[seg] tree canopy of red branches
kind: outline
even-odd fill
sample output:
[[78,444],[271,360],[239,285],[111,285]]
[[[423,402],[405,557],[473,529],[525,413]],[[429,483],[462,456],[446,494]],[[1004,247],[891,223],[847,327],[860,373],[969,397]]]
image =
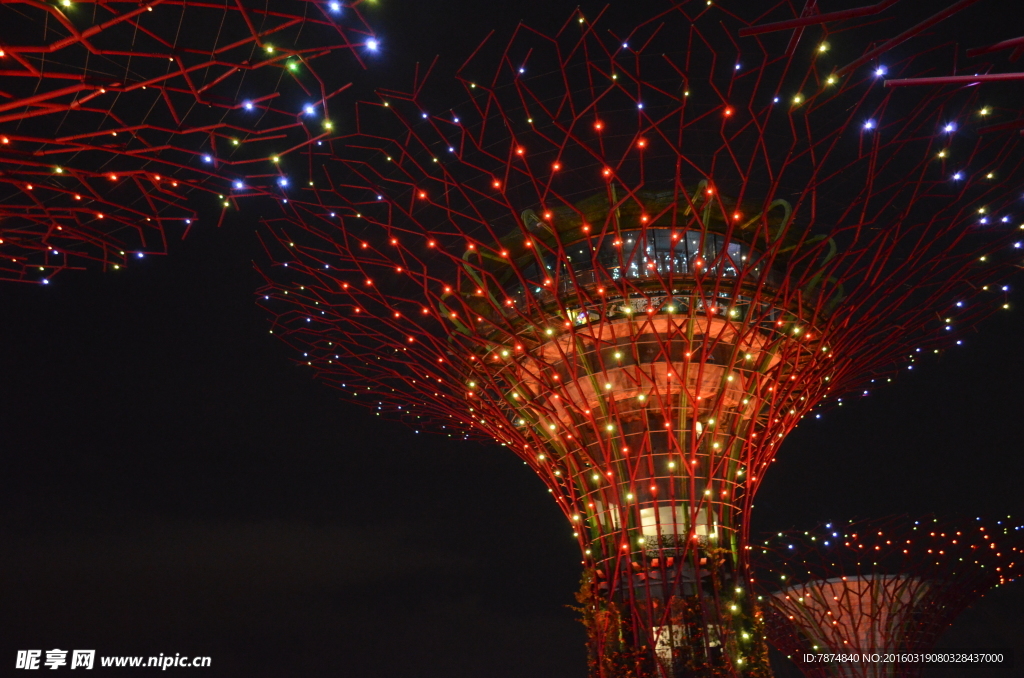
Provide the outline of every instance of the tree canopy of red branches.
[[[766,602],[768,634],[773,645],[794,659],[806,677],[911,677],[920,675],[927,663],[917,655],[933,651],[940,636],[963,610],[993,588],[1015,580],[1024,550],[1024,528],[1009,517],[1003,520],[942,520],[931,518],[892,517],[881,519],[822,524],[808,531],[792,530],[771,535],[761,543],[752,546],[757,591]],[[806,662],[805,655],[818,653],[863,656],[863,661]],[[881,661],[870,658],[877,654],[891,656]]]
[[299,351],[299,360],[346,397],[423,430],[494,440],[520,456],[543,479],[573,527],[589,573],[583,597],[594,675],[764,675],[762,620],[743,575],[749,514],[754,494],[787,433],[817,407],[866,395],[931,353],[955,347],[961,331],[1005,304],[1001,282],[1020,262],[1020,214],[1012,212],[1024,170],[1017,135],[980,133],[992,120],[1016,114],[986,105],[978,88],[884,88],[882,78],[926,75],[947,68],[956,50],[926,43],[878,52],[873,31],[826,17],[793,30],[758,32],[751,28],[795,19],[787,3],[748,18],[702,3],[684,3],[628,29],[576,14],[555,36],[520,26],[508,42],[486,41],[451,79],[424,68],[408,92],[382,91],[378,101],[360,103],[355,132],[309,150],[309,171],[263,231],[268,258],[260,301],[274,317],[273,332]]
[[253,6],[240,2],[198,2],[191,0],[160,0],[145,3],[112,1],[43,3],[3,0],[0,11],[4,27],[0,53],[0,278],[46,283],[60,269],[81,267],[91,260],[108,267],[123,267],[131,258],[166,251],[168,237],[182,237],[201,215],[212,224],[242,198],[276,191],[281,159],[332,134],[329,105],[347,83],[372,37],[354,3],[278,0]]

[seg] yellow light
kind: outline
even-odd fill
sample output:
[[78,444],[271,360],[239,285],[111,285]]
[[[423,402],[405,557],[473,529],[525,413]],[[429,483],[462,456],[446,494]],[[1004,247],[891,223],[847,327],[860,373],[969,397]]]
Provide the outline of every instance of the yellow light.
[[802,94],[798,94],[793,97],[793,103],[796,104],[800,104],[803,100]]
[[837,78],[834,76],[829,76],[826,81],[826,84],[831,85],[835,84],[837,82]]
[[828,51],[830,47],[829,43],[825,42],[824,42],[819,45],[818,51],[821,53],[827,52]]

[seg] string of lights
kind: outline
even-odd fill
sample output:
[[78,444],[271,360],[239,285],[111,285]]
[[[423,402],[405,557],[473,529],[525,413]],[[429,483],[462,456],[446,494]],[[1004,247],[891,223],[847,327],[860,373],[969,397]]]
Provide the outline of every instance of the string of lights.
[[974,88],[884,88],[882,78],[925,74],[955,57],[954,47],[917,44],[868,57],[854,27],[827,19],[795,30],[742,36],[743,29],[795,18],[786,4],[749,19],[703,3],[678,5],[625,33],[578,14],[553,36],[521,26],[507,44],[484,43],[450,81],[425,68],[408,92],[382,91],[378,101],[359,104],[355,133],[309,149],[311,171],[262,231],[267,256],[260,302],[273,318],[272,332],[298,351],[299,361],[351,400],[423,430],[492,440],[509,448],[538,474],[571,523],[587,572],[579,597],[595,676],[767,675],[763,622],[744,575],[749,513],[757,488],[788,432],[818,408],[865,396],[929,354],[955,348],[979,319],[1007,305],[1005,277],[1020,264],[1020,142],[1014,135],[978,133],[981,126],[1013,111]]
[[[766,628],[771,643],[795,662],[807,677],[889,678],[919,676],[927,664],[914,656],[933,650],[940,636],[962,611],[991,589],[1015,580],[1024,550],[1024,528],[1008,518],[995,521],[941,521],[936,518],[911,519],[902,517],[819,525],[809,532],[792,530],[775,534],[751,549],[758,599],[765,602]],[[832,654],[858,658],[828,662],[800,661],[808,655]],[[876,654],[889,659],[875,661]]]
[[170,0],[143,3],[114,1],[41,3],[5,0],[0,5],[5,37],[0,44],[0,74],[4,78],[0,125],[0,279],[48,283],[56,272],[96,262],[115,270],[132,259],[166,251],[168,237],[183,237],[201,214],[221,218],[243,198],[280,190],[279,164],[305,146],[322,142],[333,130],[329,106],[378,43],[359,13],[358,3],[277,0],[257,5]]

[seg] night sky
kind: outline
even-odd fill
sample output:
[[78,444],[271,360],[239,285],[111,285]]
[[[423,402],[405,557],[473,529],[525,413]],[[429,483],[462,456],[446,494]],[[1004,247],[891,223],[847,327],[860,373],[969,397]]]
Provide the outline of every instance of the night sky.
[[[0,290],[0,673],[11,673],[16,649],[94,649],[104,655],[190,654],[212,656],[210,676],[521,677],[585,677],[584,632],[569,609],[580,575],[580,559],[570,529],[539,479],[505,449],[420,435],[339,400],[335,392],[316,382],[271,335],[253,299],[256,208],[216,230],[197,228],[166,257],[149,257],[118,273],[63,272],[47,287],[5,284]],[[786,441],[755,502],[754,531],[902,512],[1024,517],[1024,356],[1024,294],[1013,293],[1012,306],[965,337],[965,346],[902,374],[896,383],[805,423]],[[380,2],[366,14],[390,48],[356,82],[363,95],[372,83],[401,87],[415,62],[443,51],[455,65],[490,27],[507,33],[520,18],[552,30],[573,10],[571,3]],[[1024,676],[1024,583],[995,590],[961,618],[942,641],[949,648],[1014,647],[1018,666],[1012,672],[932,672],[926,676]]]

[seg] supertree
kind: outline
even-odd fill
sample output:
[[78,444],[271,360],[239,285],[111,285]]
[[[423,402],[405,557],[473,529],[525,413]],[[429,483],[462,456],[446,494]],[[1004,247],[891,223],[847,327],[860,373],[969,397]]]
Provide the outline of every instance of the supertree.
[[[1014,580],[1024,553],[1024,528],[1008,519],[999,521],[944,521],[934,518],[916,520],[900,517],[835,524],[827,523],[808,531],[793,530],[774,534],[761,545],[752,546],[756,588],[764,601],[770,643],[795,661],[804,675],[814,677],[884,678],[919,676],[927,663],[918,655],[932,651],[938,639],[960,613],[991,589]],[[855,656],[855,660],[806,661],[824,654]],[[872,655],[883,655],[880,662]]]
[[938,48],[885,54],[859,51],[859,39],[822,15],[792,31],[737,34],[792,15],[785,5],[750,21],[702,3],[675,7],[625,32],[576,15],[553,37],[521,26],[507,45],[483,44],[459,71],[455,87],[419,72],[412,92],[381,92],[380,101],[359,104],[355,133],[311,150],[312,187],[296,192],[262,231],[269,261],[260,300],[274,317],[272,332],[300,351],[300,360],[352,401],[453,437],[483,437],[510,448],[541,477],[573,527],[587,567],[578,607],[589,634],[591,672],[596,676],[762,675],[768,671],[761,621],[744,573],[749,510],[763,475],[788,432],[814,407],[852,392],[865,395],[925,354],[954,344],[957,330],[1005,303],[998,286],[1016,256],[1009,206],[1021,176],[1020,139],[977,135],[976,122],[1001,115],[998,107],[981,103],[978,89],[883,88],[882,75],[927,74],[947,53]]
[[275,0],[265,3],[162,0],[144,3],[119,1],[37,3],[21,0],[0,2],[0,73],[4,80],[0,113],[0,278],[47,282],[56,271],[94,261],[117,268],[130,258],[165,251],[167,236],[182,236],[196,220],[197,210],[225,213],[240,197],[280,190],[281,165],[298,147],[321,141],[333,132],[328,106],[359,68],[363,53],[377,50],[377,42],[358,13],[358,1]]

